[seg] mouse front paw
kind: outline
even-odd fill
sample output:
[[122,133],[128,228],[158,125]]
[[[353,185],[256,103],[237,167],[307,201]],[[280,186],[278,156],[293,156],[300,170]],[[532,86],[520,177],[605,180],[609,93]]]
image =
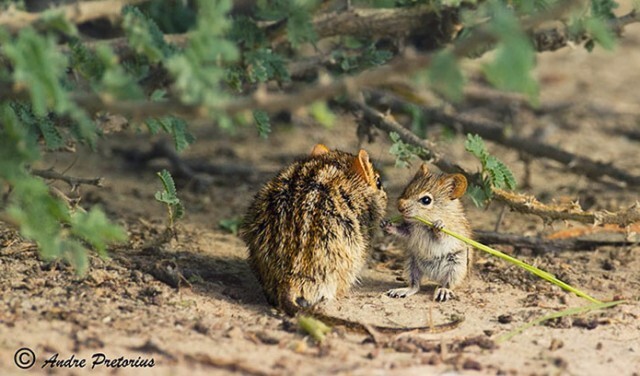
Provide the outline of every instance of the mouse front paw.
[[433,221],[433,223],[432,232],[435,237],[438,238],[442,237],[443,233],[441,230],[444,228],[444,222],[440,219]]
[[437,289],[436,290],[434,294],[434,300],[438,302],[444,302],[451,299],[455,298],[455,296],[452,290],[442,287],[441,287]]
[[393,223],[389,220],[388,219],[384,219],[380,222],[380,226],[383,231],[388,234],[392,234],[395,232],[395,228]]
[[418,290],[418,288],[411,287],[407,287],[405,288],[400,288],[388,290],[386,294],[390,297],[395,298],[404,298],[415,294]]

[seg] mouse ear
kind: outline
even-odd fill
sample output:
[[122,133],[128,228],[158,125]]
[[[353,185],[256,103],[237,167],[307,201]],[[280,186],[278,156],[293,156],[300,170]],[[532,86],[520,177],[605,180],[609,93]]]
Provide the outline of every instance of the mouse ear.
[[317,156],[330,152],[330,149],[325,146],[326,145],[320,144],[316,144],[312,150],[310,156],[314,157]]
[[427,175],[429,172],[428,165],[426,163],[422,163],[420,167],[419,172],[420,173],[423,175]]
[[460,174],[452,174],[447,177],[451,182],[452,186],[451,197],[452,200],[459,198],[465,194],[467,187],[467,181],[464,175]]
[[353,164],[352,169],[356,174],[362,177],[366,183],[375,187],[374,175],[371,163],[369,157],[368,153],[363,149],[361,149],[355,159]]

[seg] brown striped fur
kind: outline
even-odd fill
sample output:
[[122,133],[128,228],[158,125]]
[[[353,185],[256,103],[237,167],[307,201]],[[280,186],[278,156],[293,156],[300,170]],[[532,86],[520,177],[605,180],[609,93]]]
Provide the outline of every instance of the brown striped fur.
[[[470,238],[472,233],[459,198],[465,193],[467,186],[466,178],[459,174],[446,174],[430,170],[424,163],[404,190],[398,201],[398,209],[404,220],[398,224],[392,224],[386,220],[383,226],[385,232],[407,238],[407,257],[406,272],[409,282],[409,287],[389,290],[388,295],[394,297],[406,297],[419,292],[421,278],[425,276],[439,285],[434,297],[436,301],[446,301],[453,295],[452,289],[460,285],[467,275],[472,265],[473,257],[471,248],[463,242],[419,222],[414,217],[419,216],[440,226]],[[427,196],[430,201],[427,205],[422,201]]]
[[346,293],[354,282],[365,263],[373,234],[385,210],[387,199],[378,175],[364,150],[355,155],[337,150],[331,151],[323,145],[316,145],[310,156],[297,161],[282,170],[257,193],[244,219],[241,234],[249,249],[249,264],[261,284],[269,302],[291,314],[325,300],[329,300]]

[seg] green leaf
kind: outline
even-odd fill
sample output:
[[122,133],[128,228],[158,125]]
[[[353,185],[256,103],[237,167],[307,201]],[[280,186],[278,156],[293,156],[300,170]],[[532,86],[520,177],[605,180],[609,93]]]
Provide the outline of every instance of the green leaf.
[[359,54],[354,54],[351,50],[348,54],[341,50],[336,50],[332,51],[333,59],[338,62],[343,72],[351,72],[358,71],[377,66],[382,65],[391,59],[393,55],[390,51],[378,49],[373,41],[364,47],[362,42],[354,38],[346,38],[347,42],[345,47],[352,49],[359,49],[363,51]]
[[229,18],[225,15],[231,8],[231,0],[199,0],[197,26],[195,30],[191,32],[188,44],[183,53],[172,56],[166,63],[167,68],[175,79],[174,86],[178,91],[183,102],[193,104],[198,103],[207,106],[216,106],[224,96],[224,92],[220,89],[220,83],[226,76],[226,71],[221,65],[237,60],[239,54],[235,45],[223,37],[230,25]]
[[166,192],[170,197],[177,198],[177,192],[174,181],[170,173],[165,169],[164,168],[161,172],[157,173],[161,180],[164,188],[164,192]]
[[237,235],[240,227],[242,223],[242,218],[240,217],[235,217],[233,218],[223,219],[219,221],[219,226],[220,228],[229,232],[235,235]]
[[530,40],[520,28],[517,18],[508,10],[504,6],[494,2],[492,8],[494,15],[492,22],[492,28],[499,41],[494,60],[483,65],[484,74],[491,83],[498,88],[505,90],[519,92],[526,94],[532,103],[536,103],[538,94],[538,84],[531,74],[535,64],[535,51]]
[[260,136],[266,139],[271,131],[271,126],[269,117],[267,112],[260,110],[253,110],[253,117]]
[[301,329],[308,334],[318,342],[322,342],[327,334],[331,331],[331,327],[328,326],[321,321],[311,316],[303,315],[298,315],[298,324]]
[[61,252],[61,256],[69,262],[76,270],[79,275],[83,275],[87,270],[89,265],[87,251],[80,242],[74,239],[66,239],[61,242],[60,246]]
[[468,189],[466,194],[472,201],[476,207],[484,207],[491,197],[487,195],[485,190],[483,188],[476,185],[473,185]]
[[163,169],[162,171],[157,173],[158,176],[161,180],[164,190],[156,192],[155,199],[160,202],[165,204],[169,213],[169,226],[173,227],[174,222],[184,216],[184,208],[180,200],[177,195],[177,192],[173,178],[168,171]]
[[614,18],[615,18],[614,9],[618,8],[619,4],[614,0],[591,0],[591,14],[594,16],[604,20],[608,20]]
[[45,11],[41,13],[41,22],[44,28],[53,30],[63,34],[67,36],[78,36],[78,31],[76,25],[68,20],[64,13],[56,9],[51,9]]
[[228,37],[239,44],[243,44],[245,48],[250,50],[266,44],[267,40],[263,30],[257,25],[255,21],[248,17],[244,16],[240,16],[235,18]]
[[152,135],[156,134],[161,130],[162,126],[160,120],[159,120],[155,118],[146,118],[144,122],[147,127]]
[[119,63],[118,58],[108,46],[100,45],[96,50],[96,55],[105,67],[104,73],[98,86],[103,91],[103,95],[107,94],[114,99],[141,99],[145,97],[141,88],[133,77],[127,73]]
[[605,21],[597,18],[591,18],[585,21],[584,26],[588,34],[600,45],[607,50],[612,50],[616,44],[616,40],[614,35],[608,27]]
[[55,125],[52,118],[48,116],[44,117],[36,117],[32,109],[28,104],[20,102],[12,102],[9,105],[22,124],[26,126],[33,135],[34,139],[41,135],[45,141],[46,147],[51,150],[59,149],[65,145],[65,141],[59,130]]
[[102,77],[106,68],[104,63],[98,58],[94,52],[87,49],[83,43],[79,39],[75,38],[69,42],[69,51],[70,49],[69,59],[70,66],[74,68],[76,72],[80,73],[84,78],[94,80],[100,80]]
[[122,11],[124,16],[122,25],[130,45],[137,53],[148,58],[150,62],[155,63],[159,62],[171,55],[174,51],[165,41],[162,33],[154,21],[146,16],[137,8],[133,6],[125,6]]
[[171,127],[171,132],[174,142],[175,147],[178,152],[181,152],[186,149],[195,141],[195,137],[187,130],[187,123],[183,119],[175,117],[170,117]]
[[453,102],[459,102],[462,98],[463,92],[464,78],[458,64],[457,60],[450,51],[445,50],[436,55],[430,68],[428,71],[428,75],[431,86],[437,92],[441,94],[447,99]]
[[502,183],[500,189],[505,187],[511,190],[516,189],[517,184],[514,176],[510,169],[502,162],[498,161],[496,169],[500,171],[500,175],[502,176]]
[[44,182],[35,178],[24,175],[20,178],[14,180],[12,185],[16,194],[12,196],[12,202],[7,211],[10,217],[19,225],[21,234],[25,237],[36,242],[43,257],[48,260],[59,257],[62,253],[59,221],[68,222],[69,217],[68,210],[60,201],[50,196],[48,188]]
[[0,105],[0,177],[11,182],[26,175],[26,170],[25,166],[41,158],[40,154],[34,137],[29,137],[28,130],[20,121],[14,109],[5,103]]
[[326,127],[332,127],[334,124],[336,119],[335,114],[331,111],[326,102],[322,101],[316,101],[309,107],[310,115],[318,122],[322,125]]
[[92,207],[89,212],[77,212],[71,216],[71,231],[74,235],[90,244],[93,248],[97,250],[98,254],[102,256],[106,256],[106,248],[108,244],[125,241],[127,238],[126,232],[122,228],[111,223],[106,216],[103,211],[96,207]]
[[70,106],[70,102],[66,92],[61,85],[60,77],[64,74],[67,64],[67,60],[59,51],[53,38],[48,36],[42,36],[36,33],[33,28],[23,28],[14,42],[3,43],[0,47],[5,56],[10,60],[13,66],[13,75],[14,85],[29,91],[34,113],[38,116],[45,116],[50,108],[60,113],[67,111]]
[[471,153],[477,158],[483,161],[486,159],[487,152],[486,147],[482,138],[477,135],[467,134],[467,138],[464,144],[466,150]]
[[396,157],[396,167],[409,167],[411,159],[416,157],[421,158],[428,156],[428,153],[425,149],[408,144],[403,142],[398,134],[394,132],[390,132],[389,136],[393,144],[388,152]]
[[516,181],[514,175],[508,167],[494,156],[489,154],[482,138],[477,135],[467,134],[467,138],[465,142],[465,149],[479,159],[482,166],[483,186],[475,186],[469,189],[469,194],[473,202],[478,206],[484,206],[492,196],[492,187],[503,189],[503,188],[516,189]]
[[181,152],[188,148],[195,140],[195,137],[188,130],[186,121],[180,118],[173,116],[167,116],[159,118],[147,118],[144,122],[151,134],[156,134],[161,130],[163,130],[171,135],[177,152]]
[[166,101],[166,97],[167,91],[164,89],[155,89],[150,96],[150,100],[153,102],[161,102]]
[[313,42],[317,40],[317,35],[313,27],[312,11],[318,1],[312,0],[290,0],[289,11],[287,22],[287,36],[289,41],[294,48],[298,48],[302,44],[308,42]]
[[290,77],[286,65],[284,58],[281,55],[273,53],[271,49],[261,48],[254,51],[247,52],[245,56],[245,63],[247,67],[247,72],[248,78],[251,83],[261,82],[265,82],[269,80],[274,79],[281,81],[289,81]]

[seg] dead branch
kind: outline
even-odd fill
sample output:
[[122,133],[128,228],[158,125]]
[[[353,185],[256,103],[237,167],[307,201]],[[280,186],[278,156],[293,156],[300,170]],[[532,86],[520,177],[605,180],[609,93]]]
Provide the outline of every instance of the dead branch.
[[[577,203],[573,205],[547,205],[538,201],[535,197],[499,189],[493,189],[495,199],[509,206],[511,210],[526,214],[536,215],[546,221],[561,220],[570,220],[597,225],[606,224],[613,224],[624,226],[640,221],[640,203],[636,203],[627,209],[616,212],[602,211],[591,212],[583,211]],[[474,175],[464,171],[461,167],[447,160],[440,153],[435,152],[432,144],[418,137],[414,133],[398,124],[390,115],[385,115],[361,102],[351,101],[348,106],[362,111],[364,115],[373,125],[386,132],[395,132],[399,134],[403,142],[423,148],[430,153],[430,161],[444,171],[463,173],[472,181]]]
[[[153,144],[150,150],[145,152],[138,149],[131,149],[113,148],[114,152],[121,155],[129,161],[138,164],[146,164],[150,161],[156,159],[167,159],[171,166],[173,174],[178,177],[190,180],[191,187],[196,191],[201,191],[213,184],[212,175],[223,176],[233,176],[237,178],[250,179],[254,179],[258,174],[254,167],[241,165],[229,165],[213,164],[198,160],[191,160],[183,158],[166,140],[161,140]],[[268,174],[274,173],[269,170]]]
[[[316,16],[312,22],[315,32],[319,39],[345,35],[369,37],[380,37],[399,38],[415,33],[430,33],[426,36],[433,41],[432,45],[438,47],[450,42],[462,26],[457,20],[458,8],[437,9],[431,5],[421,5],[413,7],[385,9],[365,8],[352,8],[346,11],[325,13]],[[556,50],[566,46],[570,43],[579,43],[588,40],[589,36],[585,32],[572,35],[567,25],[559,27],[547,28],[535,31],[530,31],[531,38],[535,48],[539,52]],[[133,53],[125,37],[105,41],[89,42],[86,46],[93,49],[99,44],[109,44],[121,59],[129,57]],[[609,21],[609,27],[616,35],[621,35],[627,25],[640,22],[640,15],[634,10],[621,17]],[[180,47],[186,45],[190,34],[165,35],[165,41]],[[281,29],[271,35],[272,45],[282,44],[286,39]],[[525,29],[531,29],[540,24],[537,20],[525,22]],[[568,7],[563,7],[549,14],[555,16],[565,14]],[[0,26],[3,19],[0,15]]]
[[359,101],[349,101],[348,105],[352,110],[361,111],[365,119],[379,129],[387,133],[395,132],[399,135],[401,140],[405,143],[420,147],[426,151],[428,155],[425,159],[445,171],[454,172],[452,171],[465,172],[462,168],[443,158],[441,153],[437,151],[437,146],[430,141],[422,139],[409,130],[404,127],[395,120],[391,114],[384,114],[369,106]]
[[536,215],[545,220],[570,220],[597,225],[608,224],[615,224],[621,226],[626,226],[640,221],[640,202],[636,202],[628,208],[615,212],[604,210],[592,212],[582,210],[577,202],[571,205],[543,204],[533,196],[506,191],[498,189],[493,189],[494,197],[499,201],[507,204],[512,210],[517,212]]
[[[89,21],[105,17],[112,18],[121,16],[121,11],[124,6],[139,4],[150,0],[98,0],[96,1],[85,1],[57,7],[50,10],[47,12],[59,12],[68,20],[72,23],[79,24]],[[12,33],[16,33],[26,26],[37,24],[43,20],[45,13],[31,13],[18,10],[13,7],[11,7],[0,14],[0,26],[3,26]]]
[[[451,40],[462,27],[458,20],[457,14],[460,10],[459,8],[439,7],[429,4],[410,7],[385,9],[381,8],[351,8],[346,11],[340,11],[322,14],[314,17],[313,27],[319,39],[345,35],[365,37],[380,37],[395,38],[404,37],[413,33],[420,32],[433,41],[432,45],[440,45]],[[278,33],[275,38],[271,38],[272,44],[277,45],[286,41],[285,33]]]
[[[135,52],[130,45],[127,37],[120,37],[107,40],[88,41],[83,43],[84,47],[90,50],[94,50],[101,45],[108,45],[119,58],[120,60],[124,60],[132,58]],[[163,34],[163,38],[166,43],[182,48],[186,46],[189,40],[190,34],[186,33],[184,34]],[[68,53],[70,48],[66,45],[61,48],[64,53]]]
[[520,106],[537,115],[561,112],[569,109],[578,106],[578,102],[567,101],[563,102],[541,103],[535,107],[532,106],[529,100],[524,94],[502,91],[498,89],[487,86],[470,84],[466,85],[463,90],[464,102],[479,106],[504,108],[516,105]]
[[[137,120],[151,116],[176,115],[191,119],[209,117],[212,111],[231,115],[250,110],[260,109],[271,113],[286,110],[292,110],[308,104],[344,93],[353,93],[363,87],[375,87],[393,81],[399,76],[405,76],[429,66],[433,58],[433,54],[419,54],[407,48],[403,55],[397,57],[387,65],[365,71],[354,76],[345,76],[332,81],[329,79],[309,84],[298,90],[287,94],[271,93],[259,89],[250,96],[220,102],[207,108],[201,105],[185,105],[174,99],[162,102],[138,101],[115,101],[93,93],[79,92],[72,94],[72,100],[85,109],[92,112],[106,111],[127,116]],[[496,37],[486,28],[480,27],[470,36],[455,43],[450,50],[454,57],[463,58],[476,50],[477,46],[494,42]],[[523,21],[523,28],[530,29],[571,9],[581,2],[577,1],[563,1],[548,10],[534,15]],[[0,99],[27,97],[27,92],[8,83],[0,92]]]
[[[531,38],[535,49],[539,52],[548,51],[554,51],[564,47],[572,43],[578,44],[591,39],[586,30],[573,36],[566,24],[560,27],[555,27],[537,31],[531,34]],[[634,9],[627,14],[608,21],[608,25],[610,30],[617,35],[621,35],[627,25],[634,23],[640,22],[640,14]]]
[[596,161],[586,157],[580,156],[534,139],[507,135],[500,124],[491,120],[475,118],[462,114],[447,114],[442,111],[429,108],[426,112],[431,119],[447,124],[459,125],[464,133],[475,133],[488,140],[496,142],[513,149],[518,150],[535,157],[547,158],[559,162],[575,172],[584,174],[591,179],[599,180],[603,177],[607,176],[613,179],[624,182],[631,186],[640,186],[640,176],[635,176],[608,163]]
[[72,189],[74,191],[81,185],[91,185],[99,187],[102,187],[104,183],[104,177],[90,178],[73,177],[58,172],[52,169],[43,170],[37,169],[32,169],[31,172],[33,175],[38,176],[45,179],[60,180],[66,182]]
[[166,140],[161,140],[153,144],[152,148],[148,152],[143,152],[136,149],[132,150],[114,149],[114,151],[123,155],[128,159],[137,163],[145,164],[151,160],[161,158],[166,158],[172,166],[173,171],[176,176],[191,180],[194,184],[194,189],[199,190],[203,190],[211,185],[212,181],[210,177],[196,172],[183,159],[169,144]]
[[[507,135],[500,123],[490,120],[462,114],[451,114],[439,109],[429,108],[419,104],[427,117],[433,121],[450,125],[464,133],[477,134],[486,140],[490,140],[532,156],[550,159],[558,162],[566,166],[572,171],[583,174],[592,179],[598,180],[606,176],[625,183],[630,186],[640,186],[640,176],[635,176],[608,163],[595,161],[587,157],[580,156],[531,138]],[[380,105],[389,106],[393,109],[402,110],[408,102],[392,94],[384,94],[378,91],[369,93],[372,102]]]

